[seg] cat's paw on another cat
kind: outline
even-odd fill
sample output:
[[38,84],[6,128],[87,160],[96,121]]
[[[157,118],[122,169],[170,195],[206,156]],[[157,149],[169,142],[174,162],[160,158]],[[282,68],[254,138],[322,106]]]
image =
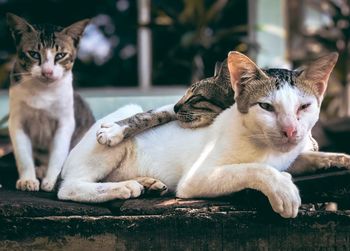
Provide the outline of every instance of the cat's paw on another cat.
[[18,179],[16,183],[16,188],[17,190],[26,191],[39,191],[39,185],[40,183],[38,179],[30,179],[20,178],[22,179]]
[[109,146],[110,147],[115,146],[124,140],[124,134],[125,126],[119,126],[118,124],[114,123],[101,123],[101,128],[97,131],[96,135],[98,143]]
[[298,213],[298,209],[301,204],[301,200],[298,189],[292,181],[290,173],[282,172],[277,176],[269,190],[266,194],[268,198],[273,210],[280,215],[285,218],[295,218]]

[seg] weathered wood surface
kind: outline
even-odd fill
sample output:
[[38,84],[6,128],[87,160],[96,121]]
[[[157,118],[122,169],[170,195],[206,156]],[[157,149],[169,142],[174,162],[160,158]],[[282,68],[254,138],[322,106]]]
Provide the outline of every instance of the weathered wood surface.
[[184,200],[170,196],[161,198],[157,197],[145,197],[124,201],[120,200],[97,205],[58,201],[54,193],[37,192],[33,193],[14,191],[16,171],[9,155],[6,164],[0,167],[0,184],[4,184],[0,191],[0,250],[62,249],[91,250],[111,249],[118,250],[315,250],[350,250],[350,176],[349,171],[339,171],[295,178],[296,183],[301,193],[303,204],[296,219],[284,219],[273,213],[266,197],[257,191],[245,190],[228,197],[209,200],[194,199]]

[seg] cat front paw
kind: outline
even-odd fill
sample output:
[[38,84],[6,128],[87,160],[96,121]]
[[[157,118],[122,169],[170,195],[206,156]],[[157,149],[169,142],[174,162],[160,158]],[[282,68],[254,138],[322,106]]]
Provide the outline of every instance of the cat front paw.
[[96,135],[98,143],[109,146],[110,147],[115,146],[124,140],[124,133],[125,127],[119,126],[118,124],[114,123],[103,123],[102,125],[101,123],[101,128],[97,131]]
[[50,192],[54,190],[56,182],[56,179],[50,179],[46,177],[46,178],[43,179],[40,186],[42,191]]
[[135,180],[127,180],[129,181],[124,181],[119,183],[120,187],[119,185],[115,190],[116,197],[120,199],[127,199],[139,197],[144,191],[144,186]]
[[17,190],[26,191],[39,191],[39,180],[35,178],[36,179],[32,179],[20,178],[22,179],[18,179],[16,183],[16,188]]
[[149,177],[140,177],[135,179],[137,180],[141,185],[143,185],[147,193],[162,195],[166,194],[168,191],[168,187],[162,182],[160,180]]
[[298,215],[298,210],[301,204],[301,200],[298,189],[292,181],[290,173],[282,172],[273,181],[269,192],[267,192],[267,196],[271,205],[273,210],[280,215],[285,218],[294,218]]

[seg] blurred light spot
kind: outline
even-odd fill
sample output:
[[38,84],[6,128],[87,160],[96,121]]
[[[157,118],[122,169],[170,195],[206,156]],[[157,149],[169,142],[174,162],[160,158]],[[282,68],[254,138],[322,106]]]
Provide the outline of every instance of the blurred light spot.
[[321,45],[319,44],[310,44],[309,47],[310,51],[316,53],[320,53],[322,49]]
[[124,60],[129,58],[135,55],[136,53],[136,47],[132,45],[128,45],[126,46],[120,50],[119,55],[121,59],[125,59]]
[[[308,32],[313,33],[317,31],[319,29],[325,26],[327,27],[328,26],[332,25],[333,21],[332,21],[331,17],[324,13],[323,13],[309,5],[306,5],[305,9],[305,13],[304,26],[307,31]],[[328,6],[327,4],[321,3],[321,8],[325,10],[329,7]]]
[[86,29],[83,37],[81,40],[79,49],[78,54],[79,59],[83,61],[94,61],[96,64],[101,65],[108,61],[111,55],[112,46],[110,42],[98,28],[95,24],[89,24]]
[[93,18],[93,23],[98,26],[103,26],[107,25],[111,23],[111,20],[109,16],[107,15],[101,14]]
[[282,28],[278,26],[271,24],[264,24],[260,26],[261,31],[265,31],[266,32],[277,36],[280,37],[284,38],[286,36],[286,32],[285,29]]
[[109,40],[112,46],[113,47],[117,47],[120,42],[120,40],[118,36],[114,35],[115,36],[112,36]]
[[173,20],[168,16],[166,14],[162,14],[163,13],[159,14],[155,19],[155,23],[158,25],[171,25],[173,24]]
[[341,29],[345,29],[349,27],[349,22],[347,20],[341,19],[343,20],[339,20],[337,23],[337,27]]
[[337,40],[336,42],[336,46],[338,50],[344,50],[345,48],[345,41],[343,40]]
[[129,2],[126,0],[117,0],[116,4],[116,8],[120,11],[122,12],[127,10],[129,7]]

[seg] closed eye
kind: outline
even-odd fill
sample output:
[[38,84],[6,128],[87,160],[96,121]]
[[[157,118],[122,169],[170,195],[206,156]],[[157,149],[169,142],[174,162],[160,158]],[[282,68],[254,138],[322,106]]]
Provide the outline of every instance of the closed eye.
[[260,103],[259,101],[258,105],[263,109],[270,112],[274,112],[275,110],[273,106],[271,104],[267,103]]
[[39,52],[33,51],[28,51],[28,55],[33,59],[38,60],[40,60],[40,56],[41,57]]
[[199,95],[194,95],[196,96],[193,96],[186,101],[185,103],[195,103],[199,101],[203,101],[203,97]]
[[309,106],[310,108],[311,103],[306,103],[308,104],[304,104],[300,106],[298,110],[301,111],[299,110],[304,110],[308,108]]
[[55,61],[57,61],[63,58],[68,54],[66,53],[56,53],[55,57]]

